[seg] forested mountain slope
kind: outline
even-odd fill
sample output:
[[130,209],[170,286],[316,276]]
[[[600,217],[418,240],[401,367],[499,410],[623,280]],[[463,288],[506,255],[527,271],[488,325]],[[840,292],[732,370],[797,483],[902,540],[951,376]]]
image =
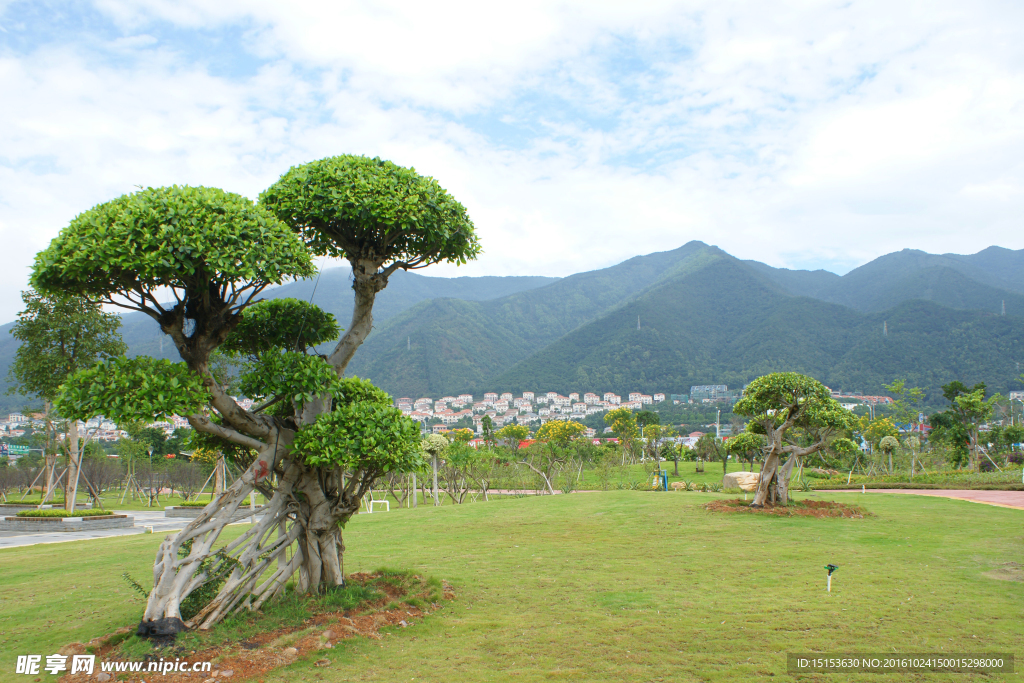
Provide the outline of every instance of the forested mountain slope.
[[[841,277],[831,272],[777,269],[755,261],[742,261],[699,241],[675,249],[631,258],[616,265],[563,278],[519,277],[436,278],[398,271],[375,305],[375,329],[349,366],[350,373],[368,377],[396,395],[428,395],[487,390],[638,390],[686,393],[690,385],[712,382],[738,386],[767,371],[792,370],[809,373],[836,388],[879,393],[882,384],[900,376],[933,392],[952,379],[987,382],[995,391],[1017,388],[1018,360],[1024,360],[1024,252],[992,247],[973,255],[934,255],[912,249],[885,255]],[[326,269],[319,279],[293,283],[271,290],[266,296],[308,299],[316,286],[314,302],[335,314],[344,328],[353,308],[347,268]],[[174,350],[148,317],[125,315],[123,335],[132,353],[174,358]],[[0,368],[5,370],[17,348],[8,324],[0,328]],[[0,411],[21,408],[21,397],[0,397]]]
[[630,302],[580,328],[492,379],[491,386],[500,390],[657,391],[685,393],[692,384],[722,383],[737,387],[766,372],[789,370],[808,373],[835,388],[876,392],[899,376],[936,394],[940,385],[957,378],[965,382],[987,381],[993,389],[1005,389],[1018,373],[1016,359],[1024,355],[1021,342],[1024,318],[973,311],[957,311],[921,300],[905,301],[887,311],[867,314],[811,298],[786,295],[756,269],[721,253],[698,270],[661,283]]

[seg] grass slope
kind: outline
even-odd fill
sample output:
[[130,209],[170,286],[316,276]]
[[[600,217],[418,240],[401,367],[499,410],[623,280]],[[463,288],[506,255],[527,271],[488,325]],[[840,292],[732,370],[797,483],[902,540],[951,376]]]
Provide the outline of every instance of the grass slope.
[[[747,681],[785,674],[786,652],[1010,652],[1024,656],[1024,595],[1009,578],[1018,577],[1022,543],[1019,511],[949,500],[878,494],[826,493],[815,497],[859,504],[874,515],[865,519],[752,518],[746,515],[707,513],[701,505],[714,494],[615,492],[537,497],[356,516],[346,528],[346,572],[366,571],[382,565],[404,567],[452,582],[458,598],[414,628],[396,631],[382,640],[357,640],[331,651],[329,668],[303,661],[265,677],[264,681],[345,681],[412,680]],[[48,654],[72,640],[82,641],[137,619],[141,609],[118,576],[124,570],[146,577],[159,537],[138,536],[0,551],[5,588],[0,598],[0,621],[5,646],[0,668],[12,672],[16,653]],[[869,681],[956,681],[981,679],[959,674],[874,674],[842,678]],[[824,563],[839,564],[831,594],[824,592]],[[230,537],[246,527],[231,527]]]

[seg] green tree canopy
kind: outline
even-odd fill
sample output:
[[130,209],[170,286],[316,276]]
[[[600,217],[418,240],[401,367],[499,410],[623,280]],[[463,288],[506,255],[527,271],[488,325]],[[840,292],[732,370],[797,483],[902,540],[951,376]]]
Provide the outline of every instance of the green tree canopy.
[[[202,582],[196,572],[214,557],[213,545],[233,511],[255,489],[269,497],[265,515],[251,533],[219,553],[232,570],[217,599],[197,617],[208,627],[239,608],[257,609],[296,575],[299,592],[341,584],[341,527],[360,507],[362,497],[384,473],[421,467],[418,427],[391,406],[391,398],[365,380],[344,377],[347,364],[372,327],[373,298],[396,269],[419,268],[440,261],[462,263],[480,253],[476,235],[464,209],[432,180],[387,162],[356,157],[337,157],[293,168],[262,196],[260,205],[222,190],[198,187],[151,188],[115,199],[79,215],[37,258],[32,282],[44,292],[65,291],[145,312],[172,338],[184,364],[120,358],[89,368],[67,383],[59,401],[78,414],[89,412],[140,420],[173,413],[186,414],[197,433],[194,445],[219,451],[242,467],[243,474],[202,513],[202,519],[163,544],[154,567],[156,581],[143,621],[179,620],[182,601]],[[309,353],[314,345],[335,338],[340,331],[330,315],[299,301],[258,302],[259,295],[270,285],[313,275],[310,253],[345,256],[352,266],[355,304],[352,323],[327,358]],[[243,359],[240,388],[252,398],[267,399],[246,410],[228,394],[210,366],[219,349]],[[285,525],[289,526],[272,548],[261,544]],[[302,550],[284,557],[292,543],[302,543]]]
[[49,402],[57,397],[60,386],[75,372],[90,367],[97,361],[121,355],[128,349],[120,337],[120,316],[103,312],[99,306],[82,297],[59,292],[44,295],[30,290],[21,293],[25,308],[20,314],[10,334],[21,342],[8,373],[15,383],[8,392],[18,391],[38,396]]
[[[297,236],[271,213],[241,196],[214,188],[176,186],[141,190],[97,206],[76,217],[45,250],[37,255],[31,282],[43,293],[71,293],[149,314],[175,342],[184,359],[204,362],[238,322],[238,313],[267,287],[293,277],[307,277],[314,274],[309,254]],[[168,308],[159,301],[173,296],[174,304]]]
[[260,196],[260,202],[299,233],[315,254],[371,262],[378,268],[385,263],[391,263],[390,270],[418,268],[441,261],[462,263],[477,256],[480,250],[475,231],[464,207],[443,189],[434,179],[382,159],[343,154],[294,167]]
[[[744,390],[743,397],[734,405],[733,412],[751,418],[748,428],[751,432],[765,435],[767,441],[766,458],[754,503],[761,506],[768,498],[770,484],[779,473],[777,492],[782,503],[788,502],[788,480],[796,459],[818,452],[833,438],[853,426],[853,416],[832,398],[829,389],[814,379],[798,373],[787,372],[766,375],[753,380]],[[780,469],[780,458],[786,453],[790,459]]]
[[259,301],[242,311],[240,320],[221,346],[221,350],[230,355],[242,356],[253,362],[262,354],[272,351],[286,350],[305,353],[319,344],[337,339],[340,329],[333,315],[310,303],[292,298],[279,298]]

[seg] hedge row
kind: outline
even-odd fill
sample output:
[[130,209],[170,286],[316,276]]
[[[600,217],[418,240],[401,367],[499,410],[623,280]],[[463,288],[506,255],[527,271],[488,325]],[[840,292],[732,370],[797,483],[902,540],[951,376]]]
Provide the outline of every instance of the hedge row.
[[29,510],[18,512],[16,517],[34,517],[56,518],[79,517],[112,515],[110,511],[98,509],[77,510],[73,512],[68,512],[61,509],[45,509],[41,510]]
[[898,482],[871,482],[844,484],[839,485],[833,484],[813,486],[815,491],[842,490],[861,490],[862,486],[867,489],[911,489],[934,490],[995,490],[1024,491],[1024,484],[957,484],[955,481],[945,485],[924,483]]

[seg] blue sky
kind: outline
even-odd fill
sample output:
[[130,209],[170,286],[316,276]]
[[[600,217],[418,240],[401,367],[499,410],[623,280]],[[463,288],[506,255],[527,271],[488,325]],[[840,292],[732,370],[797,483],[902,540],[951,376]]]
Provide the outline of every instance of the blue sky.
[[[484,242],[485,254],[457,274],[569,274],[700,239],[740,256],[786,267],[846,271],[881,254],[905,248],[970,254],[993,244],[1024,249],[1024,12],[1020,3],[758,2],[548,2],[486,3],[192,1],[0,2],[0,225],[7,265],[0,274],[0,321],[13,319],[33,256],[78,212],[140,186],[179,183],[215,185],[253,197],[293,164],[338,153],[380,155],[434,176],[468,207]],[[455,275],[455,268],[437,267],[424,274]]]

